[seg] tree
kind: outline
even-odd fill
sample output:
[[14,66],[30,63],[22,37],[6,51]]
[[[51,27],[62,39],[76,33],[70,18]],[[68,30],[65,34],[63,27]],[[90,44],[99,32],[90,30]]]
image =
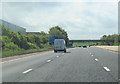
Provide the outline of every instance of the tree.
[[48,34],[43,31],[39,32],[43,35],[47,35]]
[[30,49],[29,44],[28,45],[26,35],[22,34],[20,36],[20,41],[19,46],[24,49],[26,49],[24,50]]
[[11,39],[8,38],[8,36],[2,36],[2,47],[3,49],[5,45],[11,42]]
[[0,24],[0,27],[2,31],[2,35],[7,36],[9,36],[12,31],[3,25]]
[[17,46],[19,45],[17,45],[12,42],[8,43],[3,47],[5,48],[2,48],[6,51],[11,50],[20,50],[22,49]]
[[21,40],[19,35],[17,35],[19,34],[15,32],[11,32],[10,35],[11,41],[15,43],[13,44],[17,44],[20,48],[20,44]]
[[58,36],[59,39],[64,39],[64,41],[65,39],[67,46],[69,41],[67,33],[65,30],[58,26],[56,26],[51,28],[50,28],[49,32],[49,36]]
[[[107,35],[109,36],[106,35],[102,36],[101,40],[105,40],[109,42],[105,42],[103,44],[103,42],[100,44],[111,45],[118,45],[120,40],[120,36],[119,38],[120,35],[116,34],[112,34],[114,35]],[[114,41],[112,42],[111,42],[112,39]],[[110,41],[109,41],[109,40],[110,40]]]

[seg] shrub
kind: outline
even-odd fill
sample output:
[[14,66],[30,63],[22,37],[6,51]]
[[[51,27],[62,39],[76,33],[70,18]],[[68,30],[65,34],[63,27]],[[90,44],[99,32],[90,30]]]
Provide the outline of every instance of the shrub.
[[12,42],[9,43],[8,43],[4,46],[3,50],[7,51],[10,50],[20,50],[22,49],[17,46],[19,45],[17,45]]
[[29,45],[29,49],[39,49],[39,47],[32,43],[28,42],[26,43]]
[[8,38],[8,36],[2,36],[2,48],[3,46],[3,49],[6,44],[11,42],[11,39]]

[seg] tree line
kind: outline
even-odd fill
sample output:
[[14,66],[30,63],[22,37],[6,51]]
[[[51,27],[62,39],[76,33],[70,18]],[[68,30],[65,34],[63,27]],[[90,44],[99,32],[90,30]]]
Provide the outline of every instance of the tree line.
[[[115,34],[111,35],[103,35],[101,38],[101,40],[105,40],[109,42],[102,42],[99,44],[104,45],[120,45],[119,41],[120,43],[120,35],[118,34]],[[113,40],[113,42],[112,42],[108,40]]]
[[[15,33],[17,32],[14,32],[6,27],[4,25],[0,24],[0,28],[2,29],[2,50],[8,51],[11,50],[24,50],[35,49],[39,49],[44,48],[49,46],[49,36],[58,36],[59,39],[65,39],[66,43],[66,45],[69,45],[69,40],[67,32],[65,30],[58,26],[55,26],[49,29],[48,33],[46,33],[43,31],[39,32],[43,34],[42,35],[32,34],[28,34],[30,35],[23,34],[19,32]],[[101,40],[113,40],[113,42],[101,42],[98,44],[103,45],[120,45],[119,43],[120,41],[120,35],[116,34],[112,34],[114,35],[103,35],[101,38]]]
[[69,39],[68,38],[67,32],[63,29],[61,27],[57,26],[50,28],[49,32],[48,34],[43,31],[39,32],[43,34],[42,35],[32,34],[29,35],[23,34],[19,32],[15,33],[17,32],[14,32],[3,25],[0,25],[0,28],[2,28],[2,50],[6,51],[13,50],[22,50],[35,49],[39,49],[44,48],[49,46],[49,36],[53,35],[57,35],[59,38],[64,39],[65,39],[65,40],[68,44]]

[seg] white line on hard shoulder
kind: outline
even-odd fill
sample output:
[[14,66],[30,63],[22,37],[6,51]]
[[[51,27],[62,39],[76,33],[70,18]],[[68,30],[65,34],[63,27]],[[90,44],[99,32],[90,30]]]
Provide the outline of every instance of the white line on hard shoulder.
[[103,67],[106,71],[110,71],[111,70],[107,67]]
[[118,52],[112,51],[107,50],[109,51],[107,52],[110,52],[118,54]]
[[34,56],[27,56],[29,57],[24,57],[20,58],[7,61],[2,62],[0,63],[4,63],[14,61],[26,58],[32,57]]
[[[0,62],[0,63],[4,63],[14,61],[26,58],[33,57],[35,55],[30,55],[32,56],[23,57],[11,60]],[[37,55],[36,54],[36,56],[37,56]]]
[[25,71],[24,70],[23,74],[27,73],[33,70],[31,69],[29,69]]
[[11,60],[2,62],[0,63],[4,63],[13,61],[18,60],[23,58],[19,58],[17,59]]

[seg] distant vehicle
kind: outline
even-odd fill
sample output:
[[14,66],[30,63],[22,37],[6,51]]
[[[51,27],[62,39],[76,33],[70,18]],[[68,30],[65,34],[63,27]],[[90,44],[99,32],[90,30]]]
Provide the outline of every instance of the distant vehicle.
[[77,47],[82,47],[80,46],[79,46]]
[[86,44],[85,46],[84,44],[83,48],[87,48]]
[[63,39],[55,39],[54,42],[54,52],[60,51],[64,51],[66,54],[66,49],[65,40]]

